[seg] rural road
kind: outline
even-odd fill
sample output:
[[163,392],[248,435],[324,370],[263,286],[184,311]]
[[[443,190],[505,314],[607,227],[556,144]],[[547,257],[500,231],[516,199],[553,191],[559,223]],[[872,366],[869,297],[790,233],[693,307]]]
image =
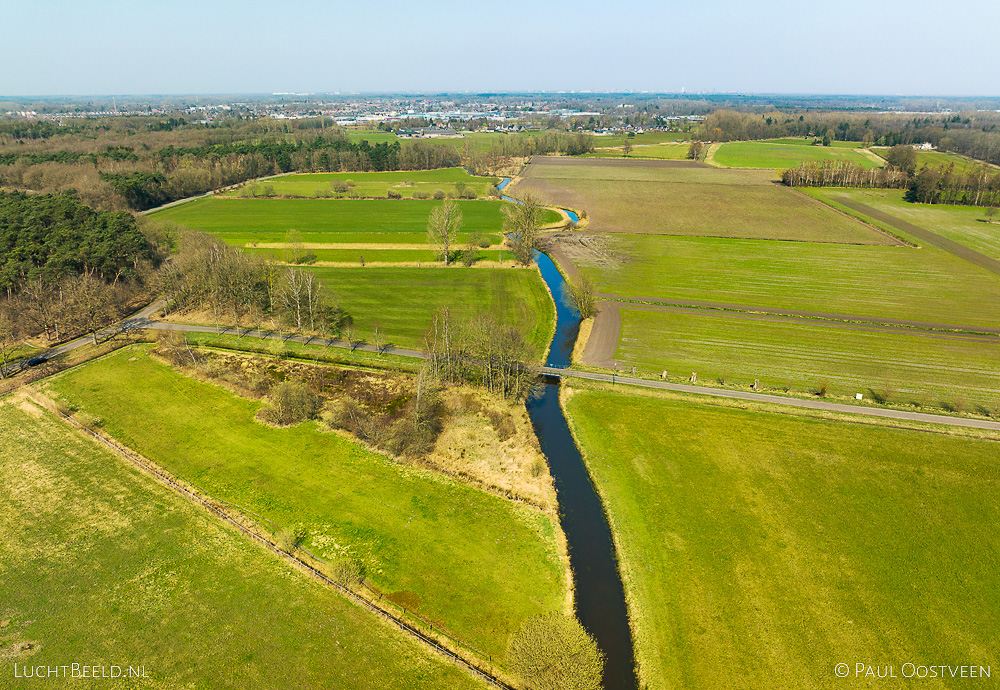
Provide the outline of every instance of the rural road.
[[[817,400],[800,399],[743,391],[719,389],[618,376],[610,374],[584,372],[548,367],[536,367],[540,374],[565,378],[576,378],[701,395],[762,402],[771,404],[843,413],[1000,431],[1000,422],[905,411],[840,404]],[[207,326],[169,323],[151,320],[150,316],[164,305],[164,300],[157,300],[110,328],[102,330],[99,334],[135,329],[144,329],[213,334],[237,333],[236,329]],[[240,329],[240,337],[320,344],[324,340],[314,337],[287,335],[269,331],[252,330],[246,331]],[[49,356],[65,353],[93,341],[89,334],[51,350]],[[422,351],[387,346],[382,353],[421,359],[426,357]],[[329,341],[328,346],[350,350],[350,345],[343,341]],[[354,349],[377,353],[377,347],[366,343]]]
[[577,378],[679,392],[761,402],[780,405],[851,414],[856,414],[912,421],[967,427],[1000,431],[1000,422],[952,417],[948,416],[888,409],[853,406],[816,400],[800,399],[742,391],[712,389],[691,385],[645,380],[606,374],[574,371],[540,366],[537,371],[545,375],[566,378]]

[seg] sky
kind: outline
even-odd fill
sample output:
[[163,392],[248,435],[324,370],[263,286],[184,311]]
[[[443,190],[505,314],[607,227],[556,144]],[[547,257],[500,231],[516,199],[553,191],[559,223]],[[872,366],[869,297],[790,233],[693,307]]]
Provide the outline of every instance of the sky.
[[443,0],[428,2],[309,0],[293,2],[186,0],[152,3],[117,0],[9,0],[5,3],[0,82],[1,96],[314,92],[449,92],[614,91],[1000,96],[1000,1],[968,0],[953,5],[936,0],[840,0],[833,2],[777,0],[696,2],[633,0],[623,4],[591,1],[511,0],[501,3]]

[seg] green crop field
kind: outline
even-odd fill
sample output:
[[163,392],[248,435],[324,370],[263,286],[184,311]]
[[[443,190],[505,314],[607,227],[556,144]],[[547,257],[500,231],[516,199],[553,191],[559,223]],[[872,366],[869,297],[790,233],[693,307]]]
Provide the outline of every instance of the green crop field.
[[[14,681],[14,664],[51,667],[75,664],[122,667],[142,667],[149,678],[135,687],[216,688],[277,687],[358,687],[359,678],[370,688],[480,688],[470,677],[365,611],[281,561],[270,552],[224,526],[217,518],[127,465],[125,461],[32,404],[9,398],[0,403],[0,644],[3,651],[3,687],[33,687],[47,683],[37,680]],[[101,681],[90,684],[50,678],[47,685],[133,687],[134,681]]]
[[532,180],[605,181],[692,183],[730,185],[763,185],[772,184],[775,178],[773,172],[757,170],[720,169],[691,161],[658,161],[599,159],[536,156],[521,174],[523,181]]
[[[319,197],[330,197],[343,198],[349,193],[362,197],[374,197],[385,198],[391,189],[406,198],[412,198],[415,192],[422,192],[432,196],[437,189],[447,194],[456,194],[460,185],[472,190],[480,197],[488,196],[490,188],[500,182],[499,178],[475,177],[462,168],[447,168],[436,170],[377,172],[324,173],[307,173],[283,176],[251,183],[226,193],[225,196],[248,197],[260,197],[267,187],[270,195],[314,198]],[[349,191],[337,192],[334,187],[337,182],[348,186]]]
[[[1000,666],[1000,573],[996,561],[1000,540],[994,527],[1000,519],[1000,442],[680,402],[668,399],[597,391],[576,391],[565,403],[594,482],[602,493],[619,548],[642,677],[647,687],[694,688],[757,687],[763,688],[910,687],[902,678],[902,663]],[[855,664],[894,665],[898,681],[866,681],[854,678]],[[994,687],[995,680],[962,679],[961,687]],[[848,663],[849,679],[835,676],[837,663]]]
[[616,356],[627,368],[633,365],[650,374],[665,370],[678,377],[697,372],[699,381],[749,385],[759,378],[761,386],[812,394],[824,388],[829,395],[851,397],[861,392],[865,399],[880,398],[892,404],[912,404],[1000,415],[1000,368],[997,364],[1000,337],[950,335],[910,329],[876,330],[859,325],[791,318],[779,319],[743,314],[697,311],[665,312],[623,308],[621,337]]
[[[985,209],[976,207],[909,203],[903,199],[904,192],[899,190],[880,190],[833,188],[816,188],[803,191],[813,197],[837,207],[837,198],[846,197],[938,234],[992,258],[1000,260],[1000,219],[996,219],[991,223],[986,220]],[[897,235],[900,230],[892,229]],[[858,212],[845,209],[854,214]]]
[[[384,241],[394,242],[393,233],[426,234],[427,221],[432,209],[443,202],[426,200],[235,199],[210,197],[193,201],[152,214],[156,219],[172,221],[184,226],[212,233],[232,243],[251,237],[258,242],[283,242],[288,231],[293,229],[299,231],[306,242],[335,242],[343,233],[385,233]],[[458,202],[463,215],[463,230],[467,233],[479,231],[497,234],[502,224],[501,206],[506,202],[478,200]]]
[[[590,220],[587,231],[791,240],[860,244],[891,244],[893,240],[867,226],[812,201],[790,189],[769,183],[751,183],[760,178],[700,167],[651,168],[670,181],[559,177],[585,167],[532,163],[515,189],[535,191],[546,203],[586,210]],[[594,166],[591,174],[609,171],[625,174],[630,168],[623,165],[617,168]]]
[[397,137],[394,133],[375,130],[368,130],[348,128],[345,133],[351,141],[356,143],[363,140],[368,142],[373,145],[379,143],[391,143],[404,141]]
[[[685,160],[690,145],[686,143],[664,143],[662,144],[635,144],[628,158],[648,159]],[[608,148],[596,148],[592,154],[585,154],[585,158],[623,158],[620,146]]]
[[460,319],[478,313],[488,313],[521,329],[539,358],[551,338],[555,315],[551,298],[537,270],[516,268],[412,267],[360,267],[354,268],[309,268],[351,316],[362,337],[371,337],[373,325],[378,324],[396,346],[421,349],[424,344],[423,336],[438,311],[447,306]]
[[373,586],[459,641],[495,658],[503,656],[509,636],[530,615],[564,608],[566,571],[557,551],[553,521],[543,513],[435,473],[395,463],[338,434],[321,431],[315,421],[277,430],[253,419],[261,403],[236,397],[222,388],[190,378],[148,357],[145,348],[132,347],[59,375],[46,386],[68,403],[103,419],[103,430],[211,496],[232,503],[285,529],[300,524],[307,533],[303,546],[325,559],[350,556],[361,561]]
[[[953,153],[933,150],[915,150],[917,170],[925,165],[932,167],[944,167],[953,164],[957,173],[963,173],[980,169],[985,165],[989,166],[991,174],[996,174],[997,168],[986,163]],[[883,158],[889,151],[889,147],[877,147],[871,150]]]
[[1000,278],[936,248],[889,247],[729,239],[635,235],[610,235],[612,251],[624,260],[611,262],[584,258],[579,263],[601,291],[649,301],[689,300],[770,309],[789,309],[989,328],[1000,328]]
[[[821,145],[822,137],[786,137],[782,138],[762,140],[754,143],[771,144],[780,144],[806,146]],[[850,148],[854,149],[865,148],[865,146],[862,142],[833,140],[830,146],[836,148]]]
[[878,163],[865,156],[853,147],[800,145],[755,141],[751,142],[733,142],[722,144],[713,157],[715,162],[724,166],[738,168],[751,168],[784,169],[794,167],[804,162],[845,161],[868,168],[878,167]]

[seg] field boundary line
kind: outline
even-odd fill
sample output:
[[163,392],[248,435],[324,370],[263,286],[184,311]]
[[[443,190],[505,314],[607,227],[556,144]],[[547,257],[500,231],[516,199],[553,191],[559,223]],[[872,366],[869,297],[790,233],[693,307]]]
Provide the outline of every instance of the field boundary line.
[[225,522],[279,556],[362,607],[383,618],[385,622],[392,623],[402,631],[476,677],[495,687],[505,690],[516,689],[448,648],[393,613],[335,581],[302,559],[283,549],[279,545],[228,515],[221,507],[184,486],[157,465],[114,439],[110,439],[88,428],[75,418],[60,411],[53,401],[37,391],[30,391],[29,396],[32,400],[104,446],[162,484]]

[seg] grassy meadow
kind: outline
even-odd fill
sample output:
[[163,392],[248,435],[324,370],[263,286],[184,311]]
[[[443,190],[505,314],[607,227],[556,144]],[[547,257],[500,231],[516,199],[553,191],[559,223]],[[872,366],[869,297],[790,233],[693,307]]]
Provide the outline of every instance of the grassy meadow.
[[308,534],[303,545],[322,558],[350,557],[363,563],[368,581],[389,599],[403,605],[462,643],[494,657],[502,657],[510,634],[530,615],[563,608],[565,600],[565,570],[557,550],[553,523],[546,514],[431,472],[397,464],[341,435],[320,430],[315,421],[277,430],[253,419],[261,403],[236,397],[222,388],[187,377],[147,356],[147,348],[131,347],[51,379],[45,388],[68,404],[101,418],[106,432],[209,495],[236,505],[284,529],[299,525]]
[[777,140],[769,142],[763,141],[731,142],[722,144],[713,156],[715,162],[726,167],[745,168],[784,169],[795,167],[804,162],[813,162],[840,161],[852,163],[867,168],[879,167],[879,163],[859,152],[855,147],[813,145],[781,143]]
[[692,311],[662,312],[623,308],[621,337],[615,357],[627,367],[636,366],[640,372],[657,373],[665,369],[675,376],[687,376],[696,371],[700,381],[750,385],[758,378],[763,387],[813,394],[824,388],[828,395],[852,397],[861,392],[867,400],[880,398],[891,404],[906,404],[1000,415],[1000,368],[997,363],[1000,337],[960,336],[907,329],[876,330],[862,326],[793,318],[780,320],[744,314]]
[[[963,173],[981,169],[985,162],[973,159],[957,154],[943,151],[929,150],[916,150],[915,153],[917,170],[926,165],[926,166],[938,168],[953,165],[956,173]],[[889,152],[889,147],[876,147],[871,150],[882,158]],[[993,175],[996,171],[996,166],[990,166]]]
[[[987,222],[984,208],[938,204],[921,204],[906,202],[903,197],[905,192],[896,190],[829,188],[815,188],[803,191],[813,197],[835,207],[840,207],[836,200],[843,197],[859,202],[945,237],[994,259],[1000,260],[1000,223],[997,218],[991,223]],[[857,216],[858,211],[843,209]],[[896,234],[903,234],[902,230],[892,229]],[[912,238],[914,242],[920,243],[916,238]]]
[[579,261],[582,270],[592,278],[600,291],[646,301],[685,300],[744,306],[749,308],[798,310],[974,327],[1000,328],[1000,278],[936,248],[887,247],[731,239],[637,235],[614,235],[609,238],[614,252],[622,259],[612,263],[596,260]]
[[[632,143],[634,147],[627,158],[675,160],[686,160],[689,147],[688,143],[637,144]],[[595,149],[592,153],[583,155],[587,158],[623,158],[621,146],[615,146],[609,142],[604,146]]]
[[[124,461],[31,403],[9,397],[0,401],[0,653],[4,657],[3,687],[33,687],[47,683],[36,680],[13,681],[13,664],[54,667],[68,664],[143,666],[149,677],[142,687],[227,688],[266,687],[411,688],[470,688],[482,686],[455,667],[242,536],[205,511],[127,465]],[[103,681],[111,687],[133,687],[123,682]],[[54,684],[83,686],[60,678]]]
[[[586,166],[566,166],[532,163],[514,189],[535,191],[546,203],[586,210],[589,218],[588,231],[717,237],[733,237],[855,244],[890,244],[893,240],[867,226],[797,193],[793,190],[764,181],[759,177],[701,167],[643,168],[593,166],[586,177],[576,178],[569,176]],[[659,173],[661,179],[649,179],[649,171]],[[632,172],[641,179],[622,179]],[[608,171],[608,180],[595,176]]]
[[[386,198],[389,190],[397,192],[404,198],[413,198],[414,192],[422,192],[432,196],[437,189],[447,194],[456,194],[460,186],[465,189],[471,189],[480,197],[488,196],[490,188],[500,182],[499,178],[479,177],[472,176],[462,167],[433,170],[378,172],[308,173],[283,176],[251,183],[226,193],[225,196],[260,196],[268,186],[272,195],[309,198],[322,197],[344,198],[349,193],[362,197]],[[348,186],[349,192],[337,192],[334,187],[338,182]]]
[[[355,242],[358,234],[380,234],[385,242],[396,242],[395,234],[426,235],[427,221],[432,209],[443,202],[428,200],[363,200],[291,199],[243,199],[210,197],[196,200],[157,212],[152,217],[214,234],[232,244],[246,244],[251,242],[280,243],[285,241],[287,232],[294,229],[300,233],[304,242],[335,243],[339,241]],[[463,233],[478,232],[497,234],[502,224],[501,201],[458,201],[463,217]]]
[[[619,548],[643,682],[650,688],[755,688],[912,687],[904,678],[871,681],[837,678],[836,663],[894,665],[899,676],[902,663],[1000,665],[1000,572],[997,568],[1000,473],[1000,442],[683,402],[662,397],[613,393],[605,390],[575,390],[564,402],[592,477],[602,493]],[[962,679],[961,687],[994,687],[995,680]]]
[[446,306],[459,318],[485,312],[519,328],[540,358],[547,346],[554,328],[555,310],[548,292],[537,270],[517,268],[409,267],[366,266],[346,268],[311,267],[326,289],[351,316],[361,336],[370,338],[374,324],[380,326],[388,338],[397,346],[420,349],[424,343],[423,336],[436,313]]

